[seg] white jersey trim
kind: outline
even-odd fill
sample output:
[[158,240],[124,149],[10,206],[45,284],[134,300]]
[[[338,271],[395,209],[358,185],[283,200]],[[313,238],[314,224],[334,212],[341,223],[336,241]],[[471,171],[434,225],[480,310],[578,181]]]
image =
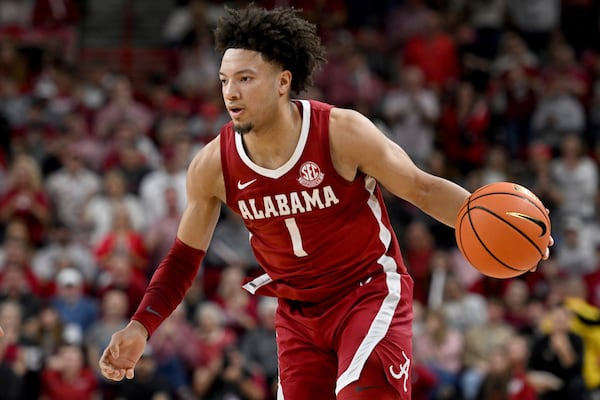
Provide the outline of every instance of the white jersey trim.
[[383,268],[386,278],[388,293],[383,302],[377,314],[372,322],[368,332],[360,344],[353,357],[347,369],[339,375],[336,384],[336,395],[347,386],[359,379],[362,370],[367,360],[380,340],[385,337],[401,298],[401,277],[397,270],[397,265],[394,259],[386,255],[390,245],[392,236],[390,230],[383,224],[381,205],[374,193],[376,181],[373,177],[365,177],[365,187],[370,194],[368,204],[375,217],[379,224],[379,237],[385,248],[384,254],[379,258],[378,262]]
[[265,273],[246,283],[242,287],[249,292],[254,295],[259,288],[272,282],[272,278],[266,273]]
[[298,162],[304,150],[308,137],[310,126],[311,107],[309,101],[305,100],[299,100],[302,106],[302,125],[299,139],[293,154],[287,162],[277,169],[270,169],[262,167],[256,164],[249,158],[244,149],[241,135],[235,133],[235,143],[237,152],[244,164],[246,165],[255,172],[263,176],[275,179],[279,178],[291,170],[294,165]]

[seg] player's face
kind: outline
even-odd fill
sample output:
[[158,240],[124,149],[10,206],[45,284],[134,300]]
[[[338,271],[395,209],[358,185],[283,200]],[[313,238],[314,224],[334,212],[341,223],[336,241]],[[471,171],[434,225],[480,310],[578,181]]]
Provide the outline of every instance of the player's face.
[[281,93],[280,81],[281,69],[272,63],[265,60],[259,52],[241,49],[227,49],[223,56],[219,75],[222,85],[222,92],[225,105],[233,121],[235,130],[241,134],[248,133],[266,123],[275,115]]

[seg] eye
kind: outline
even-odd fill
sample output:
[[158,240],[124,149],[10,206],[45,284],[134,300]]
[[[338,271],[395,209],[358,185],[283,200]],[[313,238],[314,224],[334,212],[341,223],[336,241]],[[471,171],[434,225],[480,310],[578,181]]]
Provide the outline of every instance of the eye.
[[251,80],[251,77],[247,76],[242,76],[240,79],[241,82],[247,82]]

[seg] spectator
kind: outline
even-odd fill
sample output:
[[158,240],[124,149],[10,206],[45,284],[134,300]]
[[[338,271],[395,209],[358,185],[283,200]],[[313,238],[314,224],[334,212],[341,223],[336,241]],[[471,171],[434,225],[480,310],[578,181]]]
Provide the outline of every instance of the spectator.
[[42,398],[49,400],[61,400],[70,399],[93,400],[100,400],[100,394],[98,390],[98,381],[93,371],[86,363],[85,356],[82,348],[75,344],[66,343],[61,345],[57,353],[48,359],[46,366],[42,373]]
[[108,261],[115,255],[119,255],[127,257],[134,268],[134,275],[141,277],[145,277],[148,269],[148,255],[144,243],[143,237],[141,232],[135,229],[132,223],[132,218],[126,203],[118,202],[113,205],[111,225],[110,230],[99,238],[93,249],[96,259],[101,269],[106,269]]
[[65,327],[57,310],[49,304],[44,304],[34,320],[38,323],[37,324],[35,332],[32,336],[33,340],[38,346],[40,350],[42,360],[45,360],[54,354],[56,354],[60,346],[64,341],[64,329]]
[[537,98],[535,83],[524,67],[517,65],[509,69],[495,80],[496,87],[492,105],[494,113],[499,120],[500,133],[503,137],[500,141],[507,149],[509,156],[514,159],[527,159],[529,147],[531,142],[531,116],[536,106]]
[[568,399],[577,400],[587,399],[587,391],[584,384],[582,372],[584,350],[582,338],[571,331],[569,325],[571,315],[569,310],[562,306],[554,306],[547,314],[547,327],[542,336],[535,339],[532,346],[531,355],[528,366],[530,378],[538,394],[540,400]]
[[31,292],[37,295],[41,295],[43,293],[40,286],[40,282],[33,272],[31,264],[31,258],[32,250],[29,238],[28,230],[24,223],[20,220],[12,220],[6,228],[6,237],[0,249],[0,283],[2,280],[7,266],[13,266],[20,269],[25,275],[28,287]]
[[[55,221],[49,228],[47,238],[45,245],[37,250],[33,256],[32,261],[32,265],[33,271],[43,287],[51,284],[58,271],[61,267],[68,266],[77,268],[83,275],[86,283],[91,284],[96,277],[98,270],[94,257],[89,247],[76,238],[68,227],[63,223],[59,221]],[[48,293],[52,293],[55,288],[49,288]]]
[[460,331],[448,325],[444,316],[440,311],[429,310],[427,314],[424,331],[413,338],[413,354],[418,363],[423,365],[432,371],[436,377],[437,384],[434,391],[434,399],[447,399],[449,400],[458,396],[460,390],[459,381],[460,372],[462,368],[462,354],[464,347],[464,336]]
[[96,292],[102,297],[107,291],[118,290],[122,291],[127,295],[129,306],[127,312],[128,318],[133,314],[142,298],[145,290],[147,281],[145,277],[141,275],[127,255],[123,254],[115,254],[108,258],[103,272],[99,277],[96,288]]
[[565,302],[565,306],[574,314],[571,320],[571,325],[573,332],[581,336],[584,348],[583,369],[583,376],[587,388],[592,392],[590,398],[594,399],[600,389],[600,371],[597,367],[600,356],[600,349],[598,345],[600,342],[600,328],[598,323],[600,320],[600,308],[594,306],[586,302],[584,284],[581,279],[576,279],[574,287],[577,292],[571,293]]
[[[149,226],[147,230],[143,233],[145,246],[148,251],[149,257],[149,264],[150,272],[154,272],[154,269],[168,252],[172,241],[176,234],[178,227],[181,214],[179,208],[178,193],[174,187],[167,187],[163,195],[165,200],[166,208],[166,213]],[[236,247],[237,252],[241,252],[239,247]],[[231,234],[236,233],[232,231]]]
[[74,0],[61,0],[57,1],[49,0],[37,0],[34,4],[32,14],[32,26],[45,29],[55,29],[71,27],[76,27],[76,24],[81,21],[81,15],[78,2]]
[[593,269],[590,273],[583,275],[583,281],[586,286],[587,302],[592,305],[596,307],[600,308],[600,244],[598,243],[594,246],[595,253],[596,263]]
[[125,178],[117,169],[105,172],[103,179],[103,190],[95,195],[84,207],[83,214],[84,225],[89,226],[90,232],[90,242],[92,246],[96,245],[99,241],[107,235],[111,229],[117,209],[122,206],[127,209],[132,228],[138,232],[145,228],[144,209],[141,201],[137,196],[127,192]]
[[155,332],[150,339],[149,344],[153,351],[155,361],[157,364],[157,371],[161,376],[165,377],[171,393],[176,395],[183,399],[191,398],[193,396],[190,384],[190,377],[196,362],[198,356],[202,350],[198,342],[198,338],[193,326],[186,318],[186,305],[182,302]]
[[370,114],[383,92],[383,83],[369,66],[366,51],[359,49],[354,36],[349,32],[340,30],[332,39],[330,43],[331,53],[331,62],[324,66],[317,79],[325,97],[341,107],[357,106]]
[[73,268],[68,268],[60,271],[56,277],[57,293],[51,300],[51,304],[58,312],[63,323],[68,326],[69,325],[79,330],[79,335],[83,336],[98,317],[99,313],[97,300],[86,293],[82,274],[77,270]]
[[557,40],[551,47],[549,60],[541,69],[541,79],[548,81],[558,80],[562,82],[563,86],[567,93],[577,98],[583,104],[587,104],[589,99],[590,78],[586,69],[577,59],[573,48],[566,42]]
[[524,357],[527,357],[527,345],[525,337],[512,336],[504,347],[494,349],[489,356],[489,368],[477,396],[477,400],[485,400],[499,398],[510,400],[537,400],[537,395],[534,389],[529,383],[526,378],[523,369]]
[[117,389],[117,399],[138,400],[167,400],[171,399],[169,392],[168,385],[163,376],[157,373],[157,365],[152,348],[149,344],[145,350],[136,366],[136,373],[133,379],[122,382]]
[[115,165],[115,169],[119,170],[122,174],[126,182],[126,191],[134,195],[140,195],[140,184],[146,175],[153,171],[153,170],[148,164],[142,152],[133,143],[125,143],[117,149],[118,155],[117,153],[118,164]]
[[17,218],[23,220],[29,231],[29,235],[34,246],[41,246],[45,238],[46,229],[50,219],[50,201],[48,196],[42,185],[42,178],[40,169],[36,161],[31,157],[24,155],[20,155],[10,164],[7,179],[7,185],[0,195],[0,222],[6,224],[10,219]]
[[405,242],[404,257],[407,268],[413,278],[414,282],[413,297],[422,303],[427,304],[429,295],[431,279],[431,262],[436,250],[434,238],[428,225],[421,221],[413,221],[406,227],[405,234]]
[[502,297],[506,307],[505,318],[506,322],[514,328],[518,333],[528,333],[533,329],[529,306],[531,300],[529,288],[525,281],[518,279],[513,279],[508,282]]
[[443,31],[441,17],[436,11],[429,11],[427,21],[425,27],[425,33],[421,35],[413,37],[407,40],[404,47],[404,61],[406,65],[419,67],[424,73],[426,85],[434,89],[439,93],[449,87],[459,76],[459,70],[457,51],[453,38],[447,33]]
[[146,166],[154,169],[160,166],[161,160],[157,145],[150,138],[148,134],[141,131],[135,122],[127,120],[116,122],[112,128],[110,133],[110,137],[104,139],[106,150],[101,165],[103,171],[109,170],[121,164],[122,148],[131,147],[137,149]]
[[109,343],[111,334],[114,330],[123,328],[128,322],[129,301],[127,295],[121,290],[114,289],[106,291],[101,298],[101,306],[100,317],[93,322],[84,336],[84,342],[89,363],[92,368],[99,375],[98,361],[103,350]]
[[0,303],[11,301],[20,305],[22,312],[23,321],[27,321],[31,318],[36,317],[41,307],[41,302],[39,297],[31,291],[31,287],[28,283],[25,271],[16,264],[9,264],[5,266],[2,275],[2,279],[0,282]]
[[450,2],[451,11],[450,16],[464,23],[470,29],[474,31],[470,35],[473,39],[469,46],[468,51],[477,57],[483,58],[487,60],[493,59],[496,55],[497,51],[504,29],[506,9],[506,0],[478,0],[472,1],[456,0]]
[[479,180],[479,186],[483,186],[491,183],[507,181],[513,181],[513,175],[510,166],[510,158],[504,146],[491,146],[487,149],[484,162],[480,170],[476,172]]
[[444,316],[449,327],[456,329],[464,333],[469,329],[475,326],[482,324],[487,319],[486,302],[484,297],[475,293],[468,292],[463,283],[459,281],[454,274],[449,274],[446,279],[444,290],[444,300],[442,306]]
[[543,54],[546,50],[548,46],[553,32],[559,27],[561,12],[561,2],[558,0],[533,0],[525,2],[517,0],[507,0],[508,12],[509,21],[524,38],[530,48],[537,54]]
[[205,302],[197,306],[195,323],[200,346],[196,360],[192,383],[195,395],[203,396],[208,392],[222,370],[224,353],[225,349],[233,347],[237,341],[237,337],[233,331],[226,328],[222,310],[217,304],[210,302]]
[[401,72],[402,80],[400,87],[388,91],[382,101],[381,107],[384,120],[389,130],[390,137],[404,149],[418,165],[423,166],[431,157],[434,145],[435,134],[434,127],[440,115],[440,106],[437,94],[424,87],[424,77],[422,71],[415,67],[407,67]]
[[135,125],[137,131],[144,135],[149,134],[151,126],[153,122],[153,116],[149,110],[140,102],[135,99],[130,79],[122,75],[113,77],[110,87],[110,97],[108,101],[98,112],[95,119],[94,132],[97,137],[106,140],[119,124],[126,122]]
[[235,332],[237,338],[246,332],[255,328],[257,324],[257,298],[243,289],[244,271],[241,267],[233,265],[227,267],[222,271],[217,289],[213,300],[221,307],[225,322],[225,326]]
[[258,264],[249,242],[249,233],[240,216],[224,208],[220,221],[213,235],[212,244],[207,253],[206,264],[221,269],[227,265],[236,265],[248,270],[257,268]]
[[441,145],[450,162],[457,166],[462,175],[473,169],[480,167],[483,163],[487,145],[487,137],[490,124],[490,109],[482,95],[478,93],[472,83],[464,81],[459,84],[450,103],[445,106],[442,112],[439,128]]
[[81,157],[76,153],[77,149],[70,145],[62,149],[61,158],[62,167],[48,176],[45,185],[47,192],[51,199],[55,215],[60,221],[68,226],[77,235],[84,233],[81,224],[81,217],[85,204],[99,191],[101,183],[97,174],[86,167]]
[[20,306],[14,302],[7,301],[0,303],[0,326],[2,326],[4,331],[4,336],[0,337],[0,379],[2,379],[2,389],[0,392],[0,399],[5,400],[20,400],[24,390],[24,377],[26,370],[25,356],[19,342],[21,335],[21,329],[22,319]]
[[517,69],[522,69],[528,77],[534,79],[539,71],[540,65],[540,61],[538,56],[530,50],[527,44],[520,35],[512,31],[506,31],[502,38],[500,51],[493,61],[491,66],[492,70],[492,76],[498,78],[506,75],[511,71]]
[[496,358],[503,358],[506,345],[515,333],[513,328],[504,321],[504,304],[500,298],[487,298],[487,319],[483,324],[472,327],[465,333],[464,368],[461,378],[463,393],[466,400],[475,399],[486,377],[490,372],[498,374],[502,377],[503,372],[507,371],[510,364],[505,359],[506,365],[499,365],[501,360]]
[[568,134],[561,139],[560,145],[560,156],[551,162],[551,178],[554,189],[550,193],[558,211],[557,217],[577,216],[585,222],[592,222],[596,215],[596,199],[598,195],[598,187],[599,177],[597,164],[585,153],[581,136],[577,134]]
[[233,347],[229,347],[224,349],[217,360],[209,376],[196,371],[194,378],[194,388],[196,394],[207,400],[218,400],[230,397],[235,398],[248,398],[260,400],[265,398],[267,390],[265,380],[258,370],[252,370],[248,368],[243,357],[237,348]]
[[276,337],[275,330],[275,317],[277,305],[277,299],[268,297],[260,297],[258,305],[259,324],[255,329],[247,331],[240,339],[240,350],[244,358],[249,364],[251,368],[258,368],[265,377],[271,394],[266,399],[275,399],[277,392],[278,369]]
[[558,229],[561,233],[559,242],[556,249],[555,255],[559,270],[559,274],[563,276],[581,276],[592,272],[597,264],[593,229],[590,224],[584,223],[580,217],[575,216],[566,216]]
[[585,110],[581,102],[568,91],[567,84],[558,78],[553,78],[547,82],[537,103],[532,116],[532,130],[533,140],[542,142],[550,146],[556,152],[565,136],[572,133],[581,135],[584,131],[585,125]]
[[164,197],[165,188],[172,187],[177,190],[178,207],[179,211],[183,211],[187,197],[185,182],[186,177],[187,157],[182,159],[182,155],[178,155],[173,148],[167,148],[162,151],[163,162],[162,167],[154,170],[145,176],[140,183],[140,195],[144,204],[147,222],[151,224],[166,214],[167,207]]
[[26,28],[30,25],[31,17],[31,3],[25,0],[3,0],[0,4],[0,28]]
[[527,164],[522,172],[517,179],[525,186],[529,188],[543,203],[552,213],[555,209],[555,204],[552,199],[556,197],[554,193],[557,189],[552,182],[551,165],[553,154],[552,148],[548,145],[542,142],[537,141],[530,143],[528,150]]
[[[19,50],[16,41],[15,41],[8,38],[0,40],[0,70],[1,74],[6,80],[3,81],[5,93],[3,90],[4,95],[13,94],[5,100],[10,100],[13,96],[18,98],[19,96],[18,90],[24,85],[29,77],[29,72],[27,66],[27,62],[24,56]],[[8,110],[4,108],[7,105],[3,104],[2,108],[6,111]],[[1,3],[6,5],[6,2]]]
[[401,49],[405,42],[414,37],[425,35],[430,9],[424,0],[408,0],[401,3],[393,8],[390,12],[386,14],[385,27],[385,31],[389,45],[393,49]]

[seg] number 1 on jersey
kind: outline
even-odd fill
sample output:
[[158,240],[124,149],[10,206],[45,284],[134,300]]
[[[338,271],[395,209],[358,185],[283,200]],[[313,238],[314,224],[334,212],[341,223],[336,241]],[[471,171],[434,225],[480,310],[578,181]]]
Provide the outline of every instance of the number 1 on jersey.
[[298,257],[304,257],[309,254],[303,249],[302,240],[299,229],[296,222],[295,218],[286,218],[285,221],[286,226],[290,234],[291,239],[294,253]]

